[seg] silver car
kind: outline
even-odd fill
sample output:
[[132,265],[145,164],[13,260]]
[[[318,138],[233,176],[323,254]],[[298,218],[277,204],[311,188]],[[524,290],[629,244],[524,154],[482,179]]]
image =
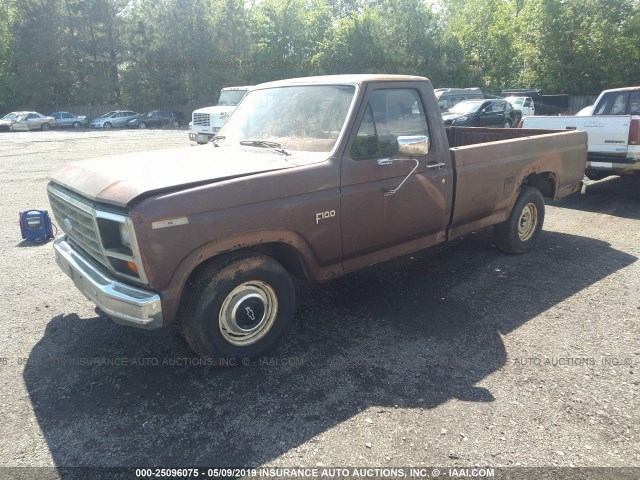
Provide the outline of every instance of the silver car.
[[54,117],[45,116],[37,112],[18,112],[18,113],[11,123],[11,130],[15,131],[44,130],[48,130],[58,125]]
[[3,116],[0,120],[0,131],[10,131],[11,129],[11,123],[20,112],[11,112]]
[[77,116],[72,114],[68,112],[55,112],[50,115],[55,118],[57,122],[59,127],[72,127],[76,129],[88,125],[87,116]]
[[127,122],[140,114],[132,111],[112,111],[92,120],[89,127],[96,128],[100,128],[109,129],[117,127],[126,127]]

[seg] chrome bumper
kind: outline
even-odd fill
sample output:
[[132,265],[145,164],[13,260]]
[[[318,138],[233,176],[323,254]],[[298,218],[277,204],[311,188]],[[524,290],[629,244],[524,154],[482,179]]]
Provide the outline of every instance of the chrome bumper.
[[134,326],[147,329],[155,329],[163,326],[163,317],[160,296],[156,293],[136,288],[121,282],[103,273],[76,252],[66,240],[66,236],[61,236],[54,241],[55,260],[58,265],[73,281],[78,289],[89,299],[118,324]]

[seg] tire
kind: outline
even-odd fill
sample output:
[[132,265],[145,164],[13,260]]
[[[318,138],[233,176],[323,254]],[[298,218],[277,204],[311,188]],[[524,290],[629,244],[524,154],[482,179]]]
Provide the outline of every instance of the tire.
[[180,126],[180,122],[176,120],[174,120],[171,122],[171,126],[174,128],[178,128]]
[[47,131],[51,129],[51,125],[45,122],[46,123],[41,124],[40,129],[44,131]]
[[107,122],[103,124],[103,128],[107,130],[110,130],[112,128],[112,124],[109,122]]
[[503,127],[506,128],[511,128],[511,123],[508,119],[506,122],[505,120]]
[[146,129],[147,127],[146,123],[144,122],[140,122],[138,126],[139,129]]
[[74,123],[73,121],[72,127],[75,129],[79,129],[81,126],[80,122],[75,121]]
[[533,187],[527,186],[523,186],[510,215],[506,221],[500,224],[496,225],[495,230],[497,241],[497,246],[502,252],[517,254],[525,253],[531,250],[535,245],[537,241],[544,222],[545,210],[544,200],[539,190]]
[[275,347],[291,325],[295,308],[295,288],[291,277],[281,265],[270,257],[255,253],[244,253],[231,256],[204,267],[185,288],[185,294],[181,308],[181,317],[186,340],[195,352],[215,365],[233,366],[246,363],[249,359],[261,356]]

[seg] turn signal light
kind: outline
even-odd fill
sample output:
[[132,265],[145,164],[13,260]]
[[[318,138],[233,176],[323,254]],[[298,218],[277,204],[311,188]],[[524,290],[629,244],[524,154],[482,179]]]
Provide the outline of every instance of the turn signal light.
[[137,266],[134,262],[130,261],[128,261],[127,264],[127,268],[131,271],[138,276],[139,276],[139,274]]

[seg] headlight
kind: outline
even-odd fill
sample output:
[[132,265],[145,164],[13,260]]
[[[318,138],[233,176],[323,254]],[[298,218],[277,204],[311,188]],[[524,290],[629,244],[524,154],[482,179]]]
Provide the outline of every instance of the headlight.
[[453,120],[453,122],[464,122],[468,120],[470,118],[467,116],[462,116]]
[[128,227],[125,223],[119,223],[119,230],[121,243],[131,251],[132,249],[130,234]]
[[98,211],[96,214],[100,237],[101,244],[105,256],[115,272],[137,281],[147,283],[146,276],[142,265],[132,222],[129,217],[122,215]]

